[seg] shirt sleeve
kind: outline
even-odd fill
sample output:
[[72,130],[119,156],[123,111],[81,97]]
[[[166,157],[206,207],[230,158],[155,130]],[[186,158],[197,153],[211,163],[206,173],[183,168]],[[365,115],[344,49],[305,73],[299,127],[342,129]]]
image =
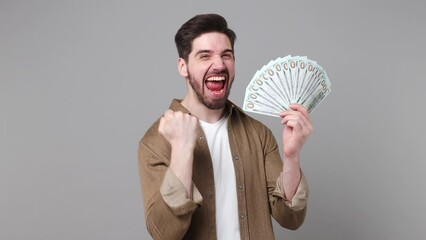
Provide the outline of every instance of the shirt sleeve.
[[267,180],[267,184],[269,199],[270,210],[273,217],[282,227],[293,230],[299,228],[303,223],[306,215],[308,198],[308,184],[302,172],[301,174],[301,178],[295,194],[291,201],[285,198],[284,189],[282,184],[283,172],[282,173],[283,166],[283,162],[280,155],[278,146],[272,133],[269,129],[263,134],[264,139],[263,139],[265,159],[265,168]]
[[[172,177],[178,178],[169,169],[167,164],[170,158],[170,151],[167,144],[161,139],[150,136],[139,143],[138,157],[141,187],[145,212],[146,227],[153,239],[183,239],[190,225],[193,213],[196,211],[198,204],[192,200],[179,197],[179,193],[184,191],[180,191],[178,185],[177,188],[173,182],[181,183]],[[196,200],[199,194],[196,189],[194,194]]]
[[193,198],[189,199],[186,195],[186,190],[184,186],[177,176],[173,172],[169,167],[165,174],[160,190],[161,195],[166,204],[170,207],[174,214],[178,215],[183,215],[193,211],[200,205],[203,199],[199,191],[193,183],[192,188],[192,194]]
[[297,211],[301,210],[305,208],[307,204],[309,191],[307,182],[303,173],[301,173],[301,179],[298,186],[295,194],[291,200],[286,199],[285,194],[284,188],[282,185],[282,179],[283,177],[282,172],[276,182],[276,187],[273,193],[274,196],[285,199],[284,200],[284,204],[285,204],[291,209],[295,211]]

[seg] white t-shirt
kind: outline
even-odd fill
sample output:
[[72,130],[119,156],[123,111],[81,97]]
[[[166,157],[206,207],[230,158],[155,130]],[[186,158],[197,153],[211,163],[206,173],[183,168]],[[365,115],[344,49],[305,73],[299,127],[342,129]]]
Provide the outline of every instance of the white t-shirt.
[[212,160],[214,175],[215,188],[216,196],[215,200],[216,208],[216,229],[218,239],[240,239],[240,235],[238,215],[237,194],[235,172],[230,149],[229,142],[227,125],[228,117],[226,116],[215,123],[211,124],[200,120],[200,124],[205,133]]

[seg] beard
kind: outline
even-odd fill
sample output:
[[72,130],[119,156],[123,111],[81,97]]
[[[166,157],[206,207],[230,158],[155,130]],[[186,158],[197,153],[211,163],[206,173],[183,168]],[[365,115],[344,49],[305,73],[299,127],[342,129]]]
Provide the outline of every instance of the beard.
[[190,73],[188,73],[188,77],[190,85],[196,94],[197,97],[200,102],[209,109],[212,110],[218,110],[224,108],[228,99],[232,85],[233,81],[232,80],[234,79],[229,79],[226,81],[230,81],[230,83],[226,90],[224,97],[223,97],[219,99],[212,99],[205,95],[204,92],[204,80],[200,82],[200,81],[195,80]]

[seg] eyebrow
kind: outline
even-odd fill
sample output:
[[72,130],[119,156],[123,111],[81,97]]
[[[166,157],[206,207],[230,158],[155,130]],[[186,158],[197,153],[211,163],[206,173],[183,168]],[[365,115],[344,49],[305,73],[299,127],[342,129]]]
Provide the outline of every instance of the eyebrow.
[[227,49],[222,52],[223,53],[230,53],[234,54],[234,51],[231,49]]
[[[205,53],[209,53],[210,54],[214,51],[208,50],[200,50],[196,52],[195,56]],[[234,51],[231,49],[226,49],[220,54],[227,53],[232,53],[233,55]]]

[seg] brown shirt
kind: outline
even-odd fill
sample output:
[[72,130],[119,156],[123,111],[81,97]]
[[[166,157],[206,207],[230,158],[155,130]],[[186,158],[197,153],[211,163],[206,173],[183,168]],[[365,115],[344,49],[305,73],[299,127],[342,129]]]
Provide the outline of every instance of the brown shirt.
[[[261,123],[245,114],[241,109],[228,102],[226,111],[229,113],[228,128],[229,141],[235,170],[240,230],[241,239],[275,239],[272,227],[271,214],[284,228],[296,229],[303,223],[306,213],[308,190],[307,184],[303,175],[295,195],[291,202],[285,199],[281,182],[282,162],[276,141],[271,131]],[[193,199],[186,198],[186,192],[184,186],[169,168],[171,148],[166,139],[161,136],[158,131],[158,119],[148,130],[139,143],[139,170],[144,203],[147,229],[154,239],[216,239],[215,224],[215,189],[212,162],[206,140],[203,131],[199,127],[199,135],[194,152],[193,179]],[[170,110],[188,112],[176,99],[171,102]]]

